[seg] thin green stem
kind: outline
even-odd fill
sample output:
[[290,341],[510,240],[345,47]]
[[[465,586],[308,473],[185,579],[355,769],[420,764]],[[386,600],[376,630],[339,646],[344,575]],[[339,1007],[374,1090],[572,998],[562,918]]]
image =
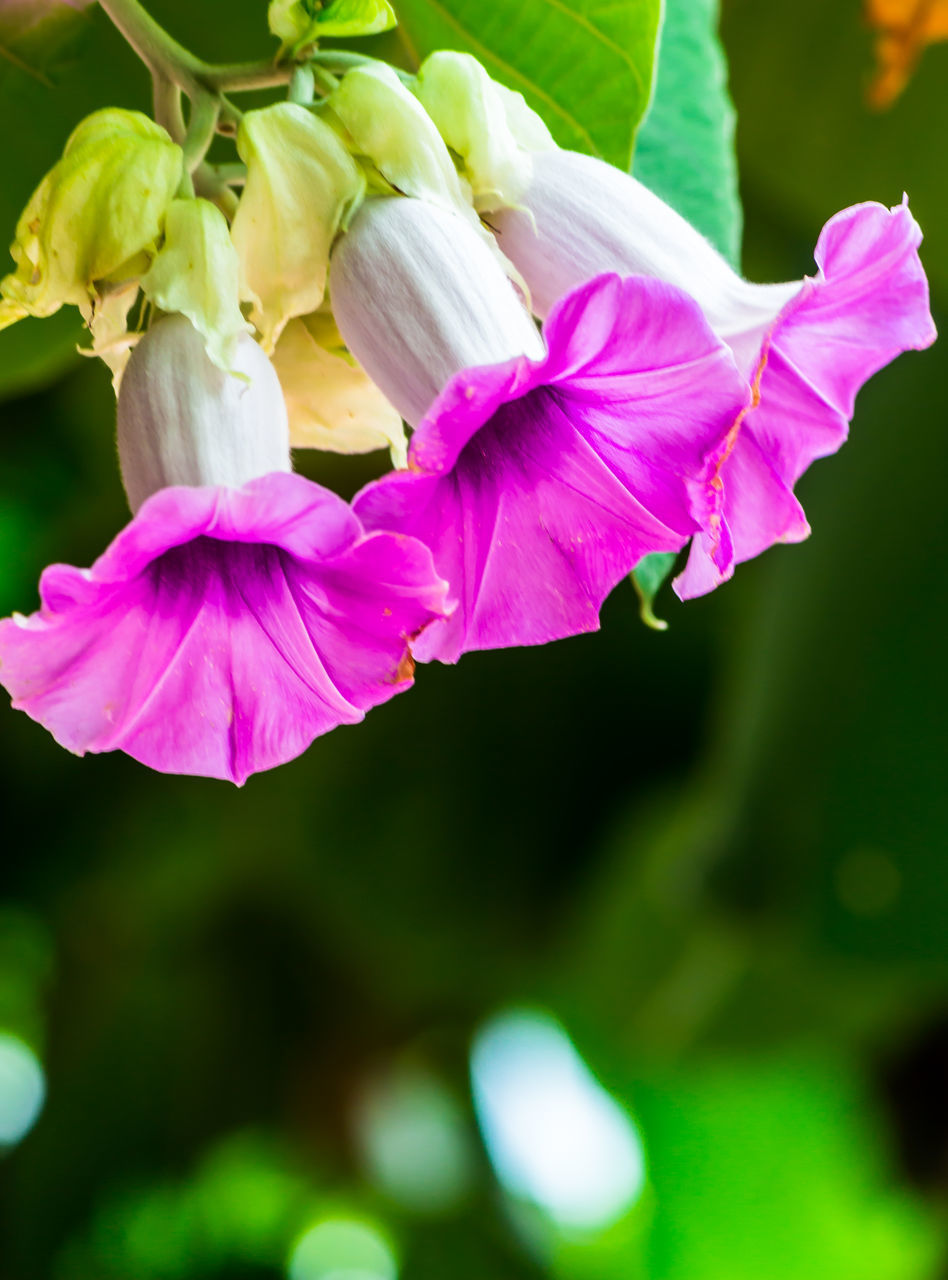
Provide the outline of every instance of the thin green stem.
[[180,87],[160,73],[153,73],[153,106],[155,120],[166,129],[173,140],[180,145],[184,142],[187,131],[182,110],[181,91]]
[[312,104],[314,99],[316,86],[316,79],[313,67],[301,65],[295,69],[290,83],[287,97],[289,102],[303,106],[308,106]]
[[138,0],[99,0],[101,7],[155,77],[161,76],[177,85],[193,99],[202,91],[221,93],[258,89],[288,84],[297,65],[292,62],[277,63],[271,59],[245,63],[213,64],[203,61],[181,45],[149,14]]
[[247,165],[237,162],[225,162],[212,165],[213,171],[221,182],[229,186],[242,186],[246,183],[247,175]]
[[224,92],[243,92],[282,86],[291,81],[297,64],[290,62],[277,62],[265,61],[219,65],[203,64],[202,79],[208,87]]
[[194,98],[202,87],[201,76],[204,69],[202,62],[171,37],[151,16],[137,0],[100,0],[101,7],[155,77],[161,76],[175,84]]
[[183,144],[185,167],[189,173],[193,173],[202,162],[215,136],[221,109],[221,101],[217,96],[204,91],[193,101],[186,136]]
[[321,94],[328,96],[338,88],[340,82],[338,77],[334,75],[323,66],[315,65],[312,69],[314,88],[318,88]]
[[310,56],[309,61],[316,66],[341,73],[359,66],[384,65],[394,71],[403,82],[407,83],[415,79],[410,73],[370,56],[350,51],[332,49],[334,50],[318,50]]
[[227,98],[223,94],[219,94],[218,99],[220,107],[220,111],[217,126],[217,132],[223,135],[231,137],[236,136],[242,117],[242,112]]
[[235,192],[221,179],[214,167],[205,161],[200,164],[193,175],[194,187],[196,194],[211,201],[223,212],[228,221],[232,221],[238,207],[239,199]]
[[176,195],[180,199],[194,198],[195,194],[195,188],[192,175],[188,168],[184,167],[182,171],[182,175]]

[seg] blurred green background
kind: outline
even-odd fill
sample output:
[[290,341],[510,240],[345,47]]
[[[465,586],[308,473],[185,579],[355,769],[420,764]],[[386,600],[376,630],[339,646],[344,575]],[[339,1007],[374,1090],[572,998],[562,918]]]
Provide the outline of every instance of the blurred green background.
[[[644,629],[630,588],[614,592],[600,633],[536,650],[467,655],[457,669],[421,669],[415,690],[244,788],[150,773],[122,755],[73,759],[22,714],[0,710],[3,853],[0,863],[0,1280],[163,1280],[178,1277],[344,1280],[936,1280],[948,1276],[948,1004],[945,579],[948,380],[940,346],[883,370],[860,396],[850,444],[800,483],[814,536],[740,568],[732,584],[683,608],[664,591],[665,635]],[[937,323],[948,302],[948,45],[929,50],[905,95],[883,116],[864,107],[873,46],[856,0],[727,0],[721,26],[736,107],[746,275],[764,281],[807,273],[821,223],[844,204],[909,195],[923,229]],[[0,613],[35,608],[37,573],[51,560],[89,564],[127,517],[113,456],[113,402],[105,368],[72,358],[69,317],[55,318],[56,345],[37,355],[32,320],[0,339]],[[20,175],[0,200],[14,215],[80,115],[100,104],[146,105],[147,77],[95,11],[49,87],[9,64],[0,81],[5,157]],[[261,4],[167,2],[153,7],[198,52],[220,58],[260,55]],[[353,493],[378,460],[300,459],[309,474]],[[61,129],[31,130],[31,112],[61,115]],[[98,41],[100,65],[83,64],[83,38]]]

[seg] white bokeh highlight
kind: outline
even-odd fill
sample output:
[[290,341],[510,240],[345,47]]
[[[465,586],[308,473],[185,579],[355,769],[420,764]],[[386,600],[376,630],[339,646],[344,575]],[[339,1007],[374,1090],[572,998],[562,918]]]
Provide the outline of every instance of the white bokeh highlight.
[[558,1022],[541,1011],[513,1010],[495,1017],[478,1033],[472,1049],[471,1070],[474,1101],[485,1143],[499,1180],[509,1194],[537,1205],[561,1228],[588,1231],[604,1229],[623,1215],[638,1199],[645,1185],[645,1162],[642,1141],[629,1115],[597,1081]]
[[470,1192],[476,1180],[476,1155],[464,1112],[442,1083],[434,1076],[419,1068],[400,1068],[373,1082],[362,1094],[356,1113],[356,1131],[362,1161],[369,1179],[384,1194],[409,1211],[421,1214],[436,1214],[453,1210]]
[[13,1146],[23,1139],[34,1125],[42,1109],[46,1093],[44,1072],[36,1054],[18,1037],[6,1032],[0,1032],[0,1149]]

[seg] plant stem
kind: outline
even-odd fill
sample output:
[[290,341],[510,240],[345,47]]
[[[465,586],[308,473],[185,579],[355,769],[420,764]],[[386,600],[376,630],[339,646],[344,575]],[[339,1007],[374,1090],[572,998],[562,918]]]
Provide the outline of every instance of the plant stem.
[[206,162],[202,162],[194,173],[194,185],[196,193],[214,203],[224,214],[228,221],[232,221],[238,207],[238,196],[219,176],[213,167]]
[[229,186],[241,186],[246,183],[247,173],[247,168],[245,164],[236,162],[225,162],[212,165],[211,168],[221,182]]
[[199,94],[193,102],[186,136],[183,144],[185,165],[188,172],[193,173],[204,158],[215,136],[221,109],[221,99],[206,91]]
[[184,142],[187,132],[182,111],[181,90],[178,85],[159,73],[153,73],[153,108],[155,120],[167,131],[173,140],[180,145]]
[[161,76],[177,85],[194,100],[202,90],[214,93],[260,89],[289,83],[295,69],[295,63],[269,60],[229,64],[213,64],[203,61],[181,45],[148,13],[139,0],[99,0],[101,7],[155,77]]
[[410,73],[370,56],[349,51],[332,49],[333,50],[318,50],[310,56],[310,62],[329,71],[337,71],[344,74],[348,70],[361,66],[381,65],[389,66],[404,83],[415,79]]
[[253,62],[229,64],[202,64],[201,78],[208,88],[229,92],[242,92],[281,86],[290,82],[297,64],[267,60]]
[[311,66],[300,65],[295,70],[291,79],[288,94],[288,102],[304,106],[308,106],[313,103],[316,85],[315,75]]
[[150,15],[137,0],[100,0],[101,7],[155,77],[160,76],[176,85],[194,99],[202,87],[201,78],[204,64],[170,36]]

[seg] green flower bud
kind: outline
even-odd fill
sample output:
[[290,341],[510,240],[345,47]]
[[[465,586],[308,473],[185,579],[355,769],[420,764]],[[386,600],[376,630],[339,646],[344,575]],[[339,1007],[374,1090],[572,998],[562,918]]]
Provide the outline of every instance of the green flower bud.
[[353,150],[368,159],[392,188],[405,195],[425,200],[471,218],[473,213],[448,150],[433,121],[410,90],[404,86],[394,71],[384,63],[351,69],[328,100],[351,139]]
[[48,317],[66,303],[86,308],[98,293],[101,282],[114,283],[138,274],[147,260],[140,255],[151,249],[161,233],[164,216],[182,178],[182,151],[164,130],[141,113],[111,108],[91,114],[73,133],[61,158],[36,189],[19,221],[11,252],[18,269],[0,281],[0,328],[28,315]]
[[504,207],[516,207],[530,184],[532,169],[529,152],[556,148],[544,122],[527,106],[522,96],[493,81],[479,62],[470,55],[448,51],[434,53],[422,64],[417,78],[416,93],[447,145],[462,159],[464,175],[472,189],[476,209],[484,211]]
[[271,0],[268,11],[269,29],[283,42],[284,48],[296,52],[326,37],[342,38],[365,36],[383,32],[397,25],[397,18],[388,0],[331,0],[328,4],[318,0]]
[[348,351],[325,312],[289,321],[271,358],[282,387],[288,412],[291,444],[295,447],[315,448],[345,454],[359,454],[389,447],[394,467],[406,467],[407,443],[404,425],[399,414]]
[[164,242],[141,285],[147,297],[162,311],[185,315],[204,339],[207,355],[220,370],[232,371],[240,335],[252,330],[239,309],[239,259],[223,214],[206,199],[183,198],[173,201],[167,212]]
[[527,296],[526,287],[499,247],[493,236],[483,227],[473,205],[470,184],[458,175],[453,159],[434,122],[415,95],[402,82],[387,64],[356,67],[347,73],[328,101],[350,138],[353,151],[369,160],[388,185],[389,191],[420,199],[460,216],[481,237],[506,271]]
[[284,103],[245,113],[237,138],[238,152],[247,165],[247,181],[230,231],[240,262],[241,297],[252,302],[251,319],[261,333],[264,349],[271,353],[287,320],[316,311],[323,299],[332,242],[360,204],[365,188],[365,177],[331,127],[299,105]]

